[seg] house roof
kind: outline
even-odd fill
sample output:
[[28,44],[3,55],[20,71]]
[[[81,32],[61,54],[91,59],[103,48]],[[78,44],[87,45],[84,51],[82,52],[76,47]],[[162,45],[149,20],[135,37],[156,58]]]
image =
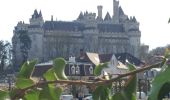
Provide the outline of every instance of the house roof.
[[[84,76],[84,75],[88,76],[92,76],[94,74],[91,74],[89,68],[92,66],[94,70],[95,66],[93,65],[97,65],[99,62],[100,60],[100,63],[109,62],[111,59],[113,55],[114,54],[102,54],[98,55],[97,53],[92,53],[86,52],[82,57],[78,57],[77,56],[76,61],[75,63],[67,62],[65,69],[65,71],[66,75],[71,76]],[[145,63],[142,62],[137,58],[128,53],[118,53],[116,54],[115,55],[116,59],[121,63],[124,64],[126,63],[126,59],[127,60],[131,63],[137,66],[139,66]],[[32,76],[42,76],[46,71],[52,67],[52,62],[49,62],[45,63],[37,64],[35,68]],[[71,66],[79,66],[80,70],[80,73],[78,74],[72,74],[71,70]]]
[[[137,58],[132,55],[128,53],[118,53],[116,54],[115,55],[116,59],[124,64],[126,63],[126,59],[127,60],[131,63],[137,66],[139,66],[143,64],[145,64]],[[100,54],[99,56],[101,64],[102,63],[110,61],[113,55],[114,54]]]

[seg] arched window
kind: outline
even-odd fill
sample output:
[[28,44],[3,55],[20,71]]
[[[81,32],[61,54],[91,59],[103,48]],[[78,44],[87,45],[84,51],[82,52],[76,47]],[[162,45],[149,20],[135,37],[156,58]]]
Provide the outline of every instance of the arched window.
[[71,66],[71,74],[75,74],[75,66],[73,66],[75,65]]
[[76,67],[76,74],[80,74],[80,68],[78,64]]
[[93,74],[93,69],[92,65],[90,65],[89,70],[90,74]]

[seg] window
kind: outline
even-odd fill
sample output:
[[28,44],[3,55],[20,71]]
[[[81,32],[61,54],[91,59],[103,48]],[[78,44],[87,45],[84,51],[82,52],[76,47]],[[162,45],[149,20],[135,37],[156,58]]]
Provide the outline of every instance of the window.
[[78,64],[76,67],[76,74],[80,74],[80,68]]
[[92,65],[90,65],[89,70],[90,74],[93,74],[93,69]]
[[73,66],[75,65],[71,66],[71,74],[75,74],[75,66]]

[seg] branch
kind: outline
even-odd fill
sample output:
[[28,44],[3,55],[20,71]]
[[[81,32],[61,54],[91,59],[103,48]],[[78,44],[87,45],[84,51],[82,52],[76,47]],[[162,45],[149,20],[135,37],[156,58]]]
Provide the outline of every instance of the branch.
[[[124,77],[126,77],[130,75],[133,75],[137,73],[142,72],[146,70],[148,70],[154,68],[159,67],[163,65],[165,61],[161,62],[154,64],[150,66],[145,67],[144,65],[142,68],[132,71],[129,72],[124,74],[121,74],[118,76],[109,80],[101,80],[94,82],[96,81],[90,82],[89,82],[81,80],[74,80],[76,81],[70,80],[62,80],[46,81],[38,83],[26,88],[20,90],[21,93],[25,93],[25,91],[26,91],[33,88],[41,86],[47,84],[51,84],[58,83],[65,84],[74,85],[72,84],[77,85],[83,85],[94,86],[94,87],[98,85],[103,85],[111,83],[116,81]],[[16,94],[12,100],[16,98],[17,97],[19,96],[17,95]]]

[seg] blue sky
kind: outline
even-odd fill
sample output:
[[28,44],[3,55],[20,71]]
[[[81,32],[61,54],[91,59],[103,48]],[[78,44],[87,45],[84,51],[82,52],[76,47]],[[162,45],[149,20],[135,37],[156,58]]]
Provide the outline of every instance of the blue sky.
[[[0,19],[1,24],[0,25],[1,30],[0,31],[0,39],[11,41],[12,36],[13,34],[13,30],[16,25],[18,21],[23,21],[26,23],[28,23],[31,16],[35,8],[39,11],[41,8],[43,16],[45,20],[50,20],[52,14],[54,17],[54,19],[61,20],[70,21],[76,19],[80,12],[81,11],[86,11],[93,12],[97,13],[97,5],[103,5],[103,17],[104,17],[107,11],[112,15],[112,10],[113,0],[2,0],[0,4],[0,10],[1,14]],[[160,46],[164,46],[168,44],[170,44],[170,38],[169,40],[170,32],[170,24],[168,24],[168,20],[170,16],[170,5],[169,0],[118,0],[120,1],[120,5],[128,16],[135,16],[140,23],[140,28],[142,36],[141,37],[141,42],[150,46],[150,49]]]

